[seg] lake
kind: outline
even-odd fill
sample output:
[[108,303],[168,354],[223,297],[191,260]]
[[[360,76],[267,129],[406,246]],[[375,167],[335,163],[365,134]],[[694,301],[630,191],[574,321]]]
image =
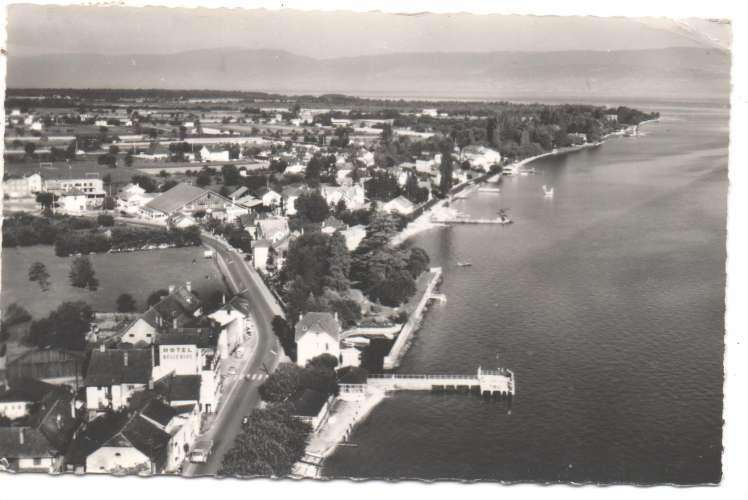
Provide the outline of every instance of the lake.
[[[517,376],[517,394],[511,403],[484,400],[476,396],[402,392],[388,397],[354,432],[351,441],[359,446],[340,447],[326,462],[325,474],[332,477],[488,479],[493,481],[694,483],[717,482],[721,476],[722,409],[728,122],[730,112],[725,106],[670,104],[645,108],[662,112],[661,121],[643,126],[639,137],[612,137],[604,145],[562,156],[546,157],[531,163],[538,175],[502,178],[501,193],[476,193],[454,206],[476,217],[494,217],[500,208],[508,209],[515,222],[511,226],[466,225],[435,229],[415,236],[408,243],[426,248],[434,265],[443,266],[446,304],[432,306],[398,372],[407,373],[474,373],[478,367],[510,367]],[[555,187],[554,199],[544,199],[542,185]],[[473,267],[458,267],[457,261],[470,261]]]

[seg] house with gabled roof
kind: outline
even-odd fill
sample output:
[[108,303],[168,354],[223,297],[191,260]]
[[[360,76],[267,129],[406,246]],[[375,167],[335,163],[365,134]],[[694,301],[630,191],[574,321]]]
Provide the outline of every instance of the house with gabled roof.
[[61,388],[53,387],[52,391],[44,395],[41,400],[35,403],[37,408],[24,425],[15,427],[0,427],[0,469],[5,468],[15,471],[29,471],[52,472],[59,470],[62,464],[62,458],[80,422],[73,395]]
[[191,215],[197,212],[204,212],[215,218],[223,220],[233,220],[247,211],[245,207],[218,193],[185,183],[180,183],[154,198],[144,205],[140,212],[143,217],[158,221],[164,221],[179,214],[186,215]]
[[221,333],[219,337],[217,347],[220,358],[226,358],[240,346],[254,329],[254,322],[249,301],[241,296],[236,296],[207,316],[219,324],[221,328]]
[[108,349],[103,343],[99,348],[92,351],[84,381],[86,389],[86,405],[90,415],[96,415],[103,412],[119,410],[127,406],[133,393],[147,388],[152,379],[153,363],[153,352],[151,348],[137,349]]
[[23,379],[34,379],[53,384],[65,384],[76,385],[83,379],[83,368],[85,356],[79,352],[47,348],[40,348],[28,351],[18,357],[7,362],[6,369],[6,377],[12,386],[14,380]]
[[387,212],[396,213],[402,215],[410,215],[416,208],[414,204],[403,196],[401,195],[382,205],[382,211]]
[[295,327],[295,339],[297,346],[297,365],[304,366],[311,359],[322,354],[329,354],[340,359],[341,327],[336,314],[325,312],[308,312],[298,321]]
[[128,324],[121,334],[120,341],[124,343],[135,345],[148,345],[153,344],[157,333],[171,329],[182,328],[194,324],[202,313],[202,302],[192,290],[191,282],[186,282],[185,285],[176,286],[170,285],[168,294],[133,321]]

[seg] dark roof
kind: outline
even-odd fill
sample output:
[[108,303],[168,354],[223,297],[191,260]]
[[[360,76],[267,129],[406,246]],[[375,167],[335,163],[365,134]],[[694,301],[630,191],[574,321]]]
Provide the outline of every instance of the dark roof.
[[157,399],[151,399],[146,405],[141,412],[142,415],[156,422],[164,428],[176,415],[177,411],[170,406]]
[[180,183],[172,188],[156,197],[150,201],[144,207],[156,210],[166,213],[171,213],[180,209],[187,204],[209,193],[209,191],[186,183]]
[[147,384],[150,379],[152,371],[152,354],[150,348],[145,349],[107,349],[103,351],[99,349],[92,351],[90,360],[84,383],[87,386],[106,386],[120,384]]
[[232,198],[238,198],[248,191],[248,189],[246,186],[242,186],[230,193],[229,197]]
[[169,402],[180,401],[199,401],[200,397],[201,375],[171,375],[158,380],[154,385],[154,390]]
[[151,308],[167,322],[172,322],[174,318],[178,318],[184,316],[192,317],[193,313],[201,307],[201,300],[191,292],[184,286],[179,286],[170,294],[157,303]]
[[139,415],[135,415],[125,426],[120,433],[131,445],[150,458],[153,463],[160,467],[164,463],[166,456],[166,449],[171,436],[147,420]]
[[40,430],[28,427],[0,427],[0,457],[11,459],[28,458],[42,458],[54,456],[56,453],[44,435]]
[[307,333],[320,333],[324,332],[330,334],[334,339],[339,339],[340,330],[340,326],[338,322],[332,314],[328,312],[309,312],[302,317],[296,325],[295,330],[295,340],[297,341]]
[[117,412],[113,413],[106,413],[88,422],[76,436],[68,448],[65,458],[66,463],[77,466],[85,465],[86,461],[86,457],[102,446],[105,443],[111,440],[123,427],[128,419],[127,415],[123,412]]
[[328,398],[327,394],[308,388],[298,392],[292,398],[293,415],[297,416],[316,417],[320,412]]
[[200,348],[216,347],[219,331],[210,327],[196,327],[194,328],[180,328],[169,330],[168,332],[158,334],[155,343],[159,345],[194,345]]
[[77,352],[53,349],[37,349],[25,353],[9,362],[7,366],[7,376],[9,380],[27,378],[43,380],[45,379],[82,377],[82,367],[86,355]]
[[74,405],[74,399],[73,395],[62,391],[55,391],[47,394],[40,404],[38,409],[32,420],[34,427],[41,431],[47,439],[51,446],[58,450],[65,450],[69,444],[78,426],[79,422]]
[[21,378],[12,381],[10,385],[10,389],[0,395],[0,401],[8,402],[17,401],[40,402],[47,394],[63,390],[59,387],[39,380],[28,378]]

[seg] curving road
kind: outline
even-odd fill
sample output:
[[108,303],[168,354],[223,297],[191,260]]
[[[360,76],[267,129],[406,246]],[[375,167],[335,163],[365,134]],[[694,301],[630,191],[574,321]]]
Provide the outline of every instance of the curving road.
[[258,375],[265,374],[273,371],[278,363],[281,351],[279,344],[272,330],[272,320],[275,315],[283,315],[282,310],[255,270],[245,261],[243,255],[229,247],[226,243],[210,235],[203,233],[203,242],[215,250],[217,259],[223,260],[224,265],[220,266],[233,292],[238,293],[250,301],[257,328],[258,338],[256,347],[236,375],[236,381],[224,394],[214,421],[208,430],[200,437],[214,440],[213,452],[205,464],[186,463],[181,474],[185,476],[194,476],[215,475],[219,470],[223,456],[231,447],[240,430],[243,417],[247,415],[258,405],[260,400],[258,390],[263,381]]

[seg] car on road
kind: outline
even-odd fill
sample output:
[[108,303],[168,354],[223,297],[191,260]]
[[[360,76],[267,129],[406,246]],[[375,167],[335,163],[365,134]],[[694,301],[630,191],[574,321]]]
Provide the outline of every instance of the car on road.
[[228,374],[234,376],[232,375],[236,375],[237,371],[236,367],[232,366],[228,368]]
[[195,463],[206,463],[212,452],[214,443],[211,439],[204,438],[198,440],[190,452],[189,458],[190,462]]

